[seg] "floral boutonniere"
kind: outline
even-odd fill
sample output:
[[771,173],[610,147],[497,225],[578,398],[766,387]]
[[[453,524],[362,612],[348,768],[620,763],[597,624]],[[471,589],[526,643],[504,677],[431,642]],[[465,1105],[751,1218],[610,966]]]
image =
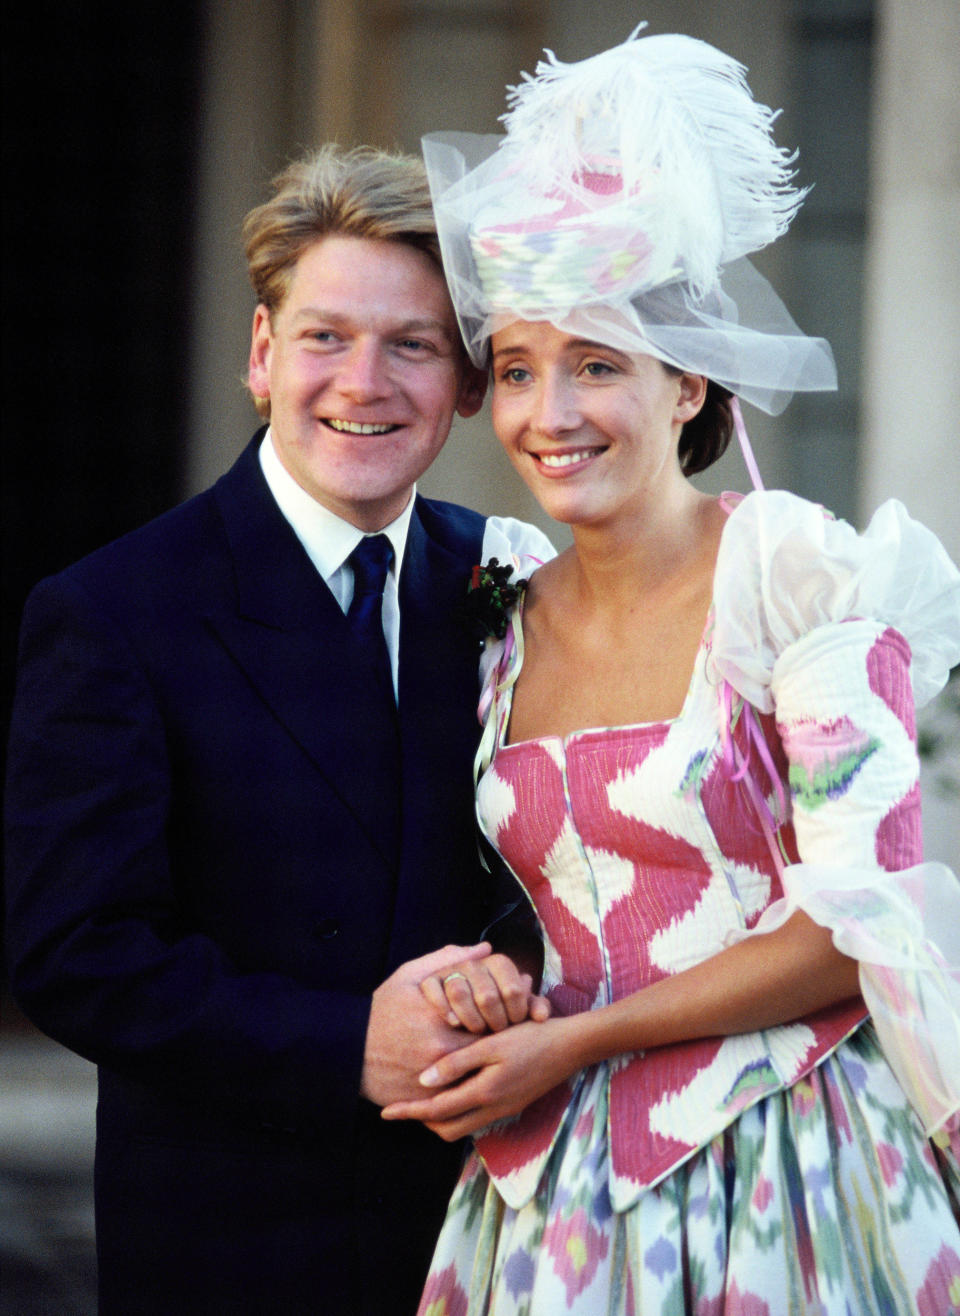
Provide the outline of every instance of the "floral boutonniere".
[[485,564],[477,564],[473,568],[467,594],[463,604],[463,613],[478,639],[482,641],[490,637],[501,639],[505,636],[510,610],[516,605],[528,583],[525,579],[511,579],[514,569],[509,565],[501,565],[498,559],[493,557]]

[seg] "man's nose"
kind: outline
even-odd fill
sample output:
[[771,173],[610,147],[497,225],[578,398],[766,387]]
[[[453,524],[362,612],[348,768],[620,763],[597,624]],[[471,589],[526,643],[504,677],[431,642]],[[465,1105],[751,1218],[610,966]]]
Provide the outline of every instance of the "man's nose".
[[358,403],[368,403],[388,396],[391,387],[380,345],[370,340],[358,339],[352,344],[348,353],[340,360],[337,378],[337,387],[345,396]]

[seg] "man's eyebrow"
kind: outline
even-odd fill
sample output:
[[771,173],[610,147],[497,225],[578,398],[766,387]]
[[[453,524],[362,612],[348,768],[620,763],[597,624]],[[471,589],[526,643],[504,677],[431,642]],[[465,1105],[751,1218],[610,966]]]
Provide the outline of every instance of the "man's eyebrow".
[[433,332],[439,334],[448,342],[456,341],[456,333],[444,321],[430,317],[412,319],[402,322],[395,327],[395,332],[401,335],[414,333]]
[[[447,340],[453,341],[455,337],[450,327],[442,320],[432,317],[415,317],[390,326],[390,333],[401,334],[432,331],[441,333]],[[319,306],[307,306],[299,309],[293,317],[294,322],[316,320],[333,325],[348,325],[354,322],[354,317],[348,312],[327,310]]]
[[331,321],[341,322],[350,318],[344,313],[325,309],[321,306],[307,305],[298,309],[293,316],[294,320],[315,318]]

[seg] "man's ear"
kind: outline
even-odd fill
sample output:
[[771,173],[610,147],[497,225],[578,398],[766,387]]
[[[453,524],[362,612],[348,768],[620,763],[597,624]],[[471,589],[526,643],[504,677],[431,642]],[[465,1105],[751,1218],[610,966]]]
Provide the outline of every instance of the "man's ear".
[[464,366],[456,409],[458,414],[465,419],[477,414],[482,406],[486,392],[489,378],[487,370],[476,367],[468,360]]
[[272,331],[269,309],[263,304],[258,304],[254,313],[251,337],[251,344],[248,367],[248,387],[255,397],[266,399],[270,396],[269,373],[270,358],[272,347]]
[[677,407],[676,419],[683,424],[692,419],[699,413],[705,402],[708,382],[705,376],[685,372],[679,376],[680,389]]

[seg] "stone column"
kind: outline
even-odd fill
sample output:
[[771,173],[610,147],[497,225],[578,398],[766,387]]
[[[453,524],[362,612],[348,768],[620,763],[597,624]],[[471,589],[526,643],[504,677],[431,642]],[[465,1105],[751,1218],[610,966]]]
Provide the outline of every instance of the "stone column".
[[191,354],[190,440],[184,494],[205,488],[227,468],[260,423],[244,386],[254,300],[245,271],[240,234],[243,215],[267,197],[269,180],[297,150],[295,143],[302,138],[304,80],[293,55],[306,47],[298,26],[299,14],[272,0],[237,0],[233,5],[207,5],[202,75],[203,87],[195,203],[196,227]]
[[[960,255],[960,108],[955,91],[960,80],[960,9],[954,0],[878,0],[870,225],[868,244],[862,451],[861,522],[885,498],[896,497],[939,535],[954,560],[960,560]],[[930,735],[941,737],[941,752],[923,767],[926,854],[957,867],[960,860],[960,725],[956,694],[945,694],[919,719]]]

